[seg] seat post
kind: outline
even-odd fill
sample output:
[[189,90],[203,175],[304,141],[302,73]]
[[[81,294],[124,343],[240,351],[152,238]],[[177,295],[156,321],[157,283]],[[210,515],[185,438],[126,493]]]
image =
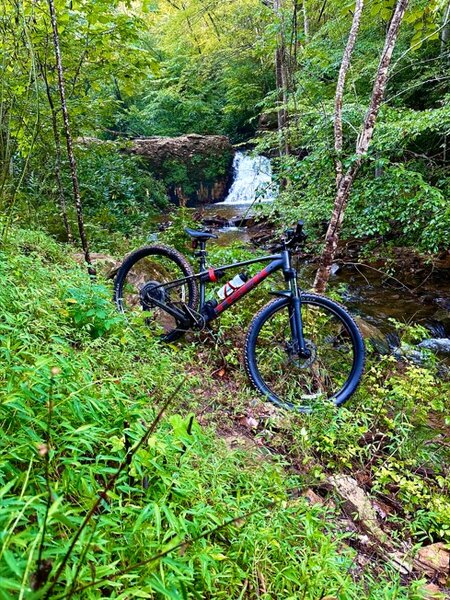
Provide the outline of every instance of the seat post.
[[199,243],[200,249],[196,254],[200,259],[200,270],[202,271],[205,269],[206,265],[206,258],[207,254],[206,247],[206,240],[200,240]]

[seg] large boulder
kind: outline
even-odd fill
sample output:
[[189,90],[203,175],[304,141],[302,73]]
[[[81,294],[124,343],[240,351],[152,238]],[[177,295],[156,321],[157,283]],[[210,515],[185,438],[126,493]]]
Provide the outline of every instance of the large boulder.
[[127,146],[127,151],[144,157],[150,161],[156,166],[161,166],[166,160],[178,160],[184,163],[191,161],[194,157],[226,155],[232,158],[234,151],[229,139],[225,136],[217,135],[210,135],[189,134],[177,137],[163,137],[157,136],[133,139]]
[[234,150],[227,136],[189,134],[178,137],[153,137],[132,139],[125,147],[125,151],[140,156],[147,161],[152,172],[166,182],[171,199],[181,205],[195,206],[206,203],[217,202],[224,200],[232,181],[232,166]]

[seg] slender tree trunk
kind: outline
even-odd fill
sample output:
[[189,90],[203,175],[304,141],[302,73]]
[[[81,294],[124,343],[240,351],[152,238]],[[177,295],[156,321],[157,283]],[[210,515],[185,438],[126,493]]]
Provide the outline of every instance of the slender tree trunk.
[[325,246],[321,258],[321,263],[315,278],[314,287],[317,292],[323,292],[327,285],[330,275],[332,263],[335,256],[346,205],[348,201],[354,180],[366,154],[373,135],[374,129],[383,97],[386,89],[388,71],[399,32],[400,27],[408,4],[408,0],[398,0],[395,9],[387,34],[384,47],[381,56],[373,88],[370,104],[356,144],[356,157],[345,174],[341,177],[337,191],[332,215],[325,239]]
[[286,129],[288,125],[288,111],[287,106],[288,100],[289,76],[287,62],[288,61],[282,11],[283,5],[283,0],[273,0],[273,5],[275,16],[279,20],[280,28],[277,41],[277,46],[275,55],[276,84],[278,95],[278,109],[277,113],[278,123],[278,130],[280,137],[280,155],[289,154],[289,146],[286,137]]
[[41,64],[41,72],[44,82],[48,101],[51,113],[52,128],[55,146],[55,162],[54,167],[55,179],[57,187],[58,201],[60,209],[60,212],[66,233],[68,243],[73,243],[72,232],[68,218],[67,211],[64,188],[61,173],[62,158],[60,133],[58,127],[57,113],[54,104],[47,76],[44,68]]
[[444,10],[444,14],[442,23],[441,42],[441,58],[444,58],[446,63],[448,61],[445,56],[450,35],[450,0],[446,6]]
[[70,168],[72,183],[74,200],[77,214],[78,227],[83,251],[90,275],[95,276],[96,273],[91,261],[88,242],[85,230],[82,205],[79,186],[76,161],[73,149],[73,142],[71,134],[65,91],[65,85],[58,31],[54,0],[48,0],[50,14],[52,26],[55,55],[58,78],[58,82],[66,141],[68,159]]
[[54,170],[57,187],[58,202],[59,204],[61,216],[66,234],[67,240],[69,243],[73,243],[73,237],[68,217],[63,183],[61,173],[61,166],[62,162],[61,155],[61,142],[58,128],[56,111],[55,111],[54,106],[51,106],[51,112],[52,126],[55,144],[55,159]]
[[336,185],[338,189],[343,173],[343,168],[341,155],[343,147],[343,134],[342,117],[343,97],[346,78],[350,66],[350,62],[359,29],[364,0],[356,0],[352,24],[346,47],[344,51],[343,57],[340,68],[337,85],[335,99],[334,132],[336,159],[335,163],[336,169]]
[[302,0],[303,25],[305,42],[307,43],[309,40],[309,21],[306,4],[306,0]]

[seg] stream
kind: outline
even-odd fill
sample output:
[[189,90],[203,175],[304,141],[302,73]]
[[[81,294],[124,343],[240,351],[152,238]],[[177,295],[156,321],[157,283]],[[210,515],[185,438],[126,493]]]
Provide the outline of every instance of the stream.
[[[403,272],[391,278],[378,271],[371,265],[362,265],[348,264],[341,266],[335,265],[330,283],[330,289],[338,289],[342,295],[343,301],[352,313],[360,316],[384,335],[392,333],[395,329],[390,319],[409,324],[421,324],[430,331],[430,338],[442,339],[441,346],[448,346],[448,352],[450,356],[450,277],[434,279],[405,268]],[[273,200],[277,191],[272,179],[272,171],[269,158],[261,156],[255,156],[242,152],[237,152],[233,163],[234,180],[227,197],[224,202],[208,205],[203,211],[204,219],[224,219],[227,225],[216,228],[215,232],[219,235],[218,244],[227,245],[233,242],[240,242],[246,246],[250,240],[249,231],[244,227],[236,227],[239,218],[251,216],[252,206],[256,202],[269,202]],[[315,270],[315,266],[305,262],[300,268],[300,280],[303,288],[307,289],[311,287]]]

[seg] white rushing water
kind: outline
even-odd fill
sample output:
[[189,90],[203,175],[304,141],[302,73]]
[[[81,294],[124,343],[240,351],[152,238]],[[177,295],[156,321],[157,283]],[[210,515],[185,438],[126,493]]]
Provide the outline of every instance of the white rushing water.
[[241,152],[237,152],[234,158],[233,167],[234,179],[228,195],[222,204],[233,205],[249,205],[255,202],[268,202],[274,200],[274,185],[272,179],[272,169],[270,159],[263,156],[252,156],[246,153]]

